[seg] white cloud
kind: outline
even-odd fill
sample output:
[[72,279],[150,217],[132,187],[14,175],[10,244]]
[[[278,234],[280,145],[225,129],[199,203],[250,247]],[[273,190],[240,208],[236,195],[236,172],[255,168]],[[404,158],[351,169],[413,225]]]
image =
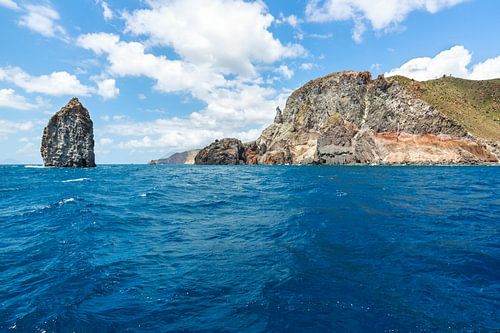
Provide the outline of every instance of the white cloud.
[[473,66],[472,71],[469,76],[470,79],[476,80],[495,79],[500,78],[500,56],[489,59],[481,63],[477,64]]
[[102,9],[103,16],[105,20],[105,21],[109,21],[113,19],[114,18],[114,14],[109,5],[106,1],[98,0],[96,0],[96,3],[100,5]]
[[[274,110],[273,106],[266,110],[261,108],[263,103],[274,99],[276,92],[272,89],[260,87],[256,84],[245,82],[239,79],[226,80],[223,75],[205,66],[197,65],[180,60],[170,60],[163,56],[156,56],[150,53],[145,53],[145,46],[136,42],[124,42],[116,35],[103,33],[82,35],[78,38],[78,45],[91,50],[98,54],[105,54],[110,64],[108,71],[112,74],[119,76],[146,76],[156,81],[155,89],[162,92],[188,92],[194,97],[207,103],[207,109],[216,114],[224,110],[223,115],[226,116],[230,110],[235,115],[240,115],[239,123],[244,109],[244,117],[261,120],[269,118],[255,115]],[[260,107],[253,107],[256,102]]]
[[54,72],[48,75],[32,76],[18,67],[0,67],[0,81],[4,81],[12,83],[30,93],[40,93],[48,95],[57,96],[73,95],[86,96],[90,95],[94,90],[93,88],[83,85],[76,76],[63,71],[59,72]]
[[442,9],[454,6],[468,0],[323,0],[309,0],[306,9],[306,16],[309,21],[314,22],[323,22],[353,20],[355,24],[353,31],[353,38],[359,43],[366,28],[365,22],[369,21],[373,29],[378,31],[392,28],[404,21],[411,12],[419,10],[423,10],[431,13],[435,13]]
[[285,16],[281,13],[279,17],[276,21],[276,24],[280,25],[281,24],[287,24],[294,28],[296,28],[299,26],[300,22],[300,20],[295,15]]
[[25,7],[26,13],[22,15],[19,21],[19,25],[25,27],[46,37],[59,37],[63,39],[67,39],[66,32],[64,28],[56,22],[60,19],[59,13],[54,9],[48,5],[28,5]]
[[248,2],[240,0],[150,0],[151,9],[137,10],[131,13],[125,13],[126,31],[136,35],[144,35],[148,37],[151,43],[171,47],[186,61],[201,66],[208,66],[223,72],[249,76],[257,74],[253,63],[272,63],[283,58],[298,56],[306,51],[298,44],[283,45],[268,29],[275,19],[269,13],[263,1]]
[[15,10],[19,10],[20,8],[17,4],[17,3],[12,0],[0,0],[0,6],[10,9]]
[[119,95],[120,90],[116,86],[116,81],[113,79],[105,79],[105,80],[97,82],[98,89],[97,92],[104,100],[115,98]]
[[34,125],[31,121],[23,122],[15,122],[7,120],[1,120],[0,118],[0,139],[4,139],[8,137],[10,134],[14,134],[19,132],[26,131],[33,129]]
[[421,81],[433,79],[446,75],[451,75],[455,77],[470,79],[481,80],[487,79],[500,78],[500,57],[492,58],[473,66],[472,69],[469,69],[472,58],[471,52],[462,46],[458,45],[439,53],[434,58],[426,57],[416,58],[407,62],[400,67],[392,70],[384,75],[389,76],[400,75]]
[[147,98],[146,95],[141,93],[141,94],[138,95],[138,98],[141,100],[145,100]]
[[36,103],[36,104],[28,102],[25,97],[17,94],[15,92],[13,89],[0,89],[0,108],[9,108],[21,110],[29,110],[34,109],[38,107],[40,103]]
[[277,72],[285,78],[287,79],[291,79],[293,77],[294,73],[295,72],[286,65],[281,65],[276,69],[276,73]]
[[145,76],[156,80],[156,89],[165,92],[174,92],[188,90],[197,90],[206,89],[207,85],[214,86],[212,85],[223,84],[225,80],[222,74],[215,73],[206,66],[196,66],[190,63],[178,60],[170,60],[163,56],[157,56],[145,52],[145,46],[137,42],[126,42],[120,41],[120,37],[114,34],[102,33],[91,34],[83,35],[78,38],[78,44],[82,47],[93,51],[98,55],[105,54],[110,64],[109,73],[119,76]]

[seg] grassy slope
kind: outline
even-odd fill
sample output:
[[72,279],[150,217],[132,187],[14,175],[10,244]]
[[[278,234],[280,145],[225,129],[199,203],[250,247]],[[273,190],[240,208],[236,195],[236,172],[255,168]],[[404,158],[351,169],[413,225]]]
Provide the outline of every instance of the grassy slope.
[[500,79],[480,81],[467,80],[450,77],[446,77],[434,80],[422,82],[414,81],[404,77],[398,76],[392,78],[411,90],[415,95],[435,107],[451,119],[465,127],[468,131],[477,136],[488,139],[492,139],[500,141]]

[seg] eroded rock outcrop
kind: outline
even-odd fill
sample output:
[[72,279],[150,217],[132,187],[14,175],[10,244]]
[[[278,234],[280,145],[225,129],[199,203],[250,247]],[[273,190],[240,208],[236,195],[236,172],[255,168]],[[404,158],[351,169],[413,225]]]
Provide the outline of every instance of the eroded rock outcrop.
[[247,163],[244,144],[240,140],[232,138],[225,138],[227,139],[217,140],[213,143],[199,152],[195,158],[195,164],[216,165],[232,165],[245,164]]
[[277,121],[267,128],[253,144],[261,148],[257,154],[257,164],[466,164],[498,162],[498,156],[477,138],[470,134],[461,126],[448,118],[434,107],[413,95],[395,80],[382,77],[372,80],[369,72],[354,72],[348,71],[330,75],[310,82],[296,91],[288,98],[285,110],[277,112]]
[[59,111],[52,117],[44,130],[41,146],[41,153],[45,166],[68,167],[95,167],[94,143],[93,132],[93,123],[90,117],[88,110],[84,108],[77,98],[73,98]]

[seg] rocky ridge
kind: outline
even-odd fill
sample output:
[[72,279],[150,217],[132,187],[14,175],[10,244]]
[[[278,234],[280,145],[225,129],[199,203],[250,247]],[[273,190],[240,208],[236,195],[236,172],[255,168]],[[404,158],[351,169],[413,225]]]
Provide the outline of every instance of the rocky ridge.
[[[463,126],[449,118],[434,106],[417,97],[396,79],[380,77],[373,80],[369,72],[344,71],[311,81],[291,94],[282,112],[278,107],[274,123],[264,130],[256,141],[237,146],[238,156],[237,160],[249,164],[449,164],[481,164],[498,162],[498,142],[485,140],[468,132]],[[214,145],[220,145],[221,140],[200,151],[204,156],[196,159],[196,164],[234,164],[224,158],[220,158],[219,149],[214,149]]]
[[41,153],[43,160],[45,166],[68,167],[95,167],[94,143],[93,132],[93,124],[88,111],[80,102],[77,98],[72,98],[65,106],[52,117],[44,130],[41,146]]

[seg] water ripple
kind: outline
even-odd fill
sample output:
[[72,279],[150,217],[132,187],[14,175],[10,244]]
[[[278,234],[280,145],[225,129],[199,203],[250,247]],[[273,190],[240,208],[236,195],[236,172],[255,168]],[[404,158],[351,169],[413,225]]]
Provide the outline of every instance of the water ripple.
[[500,186],[499,167],[279,167],[103,166],[93,169],[70,169],[0,166],[0,331],[77,332],[116,331],[234,331],[257,332],[320,331],[394,332],[465,331],[492,331],[499,328],[500,254]]

